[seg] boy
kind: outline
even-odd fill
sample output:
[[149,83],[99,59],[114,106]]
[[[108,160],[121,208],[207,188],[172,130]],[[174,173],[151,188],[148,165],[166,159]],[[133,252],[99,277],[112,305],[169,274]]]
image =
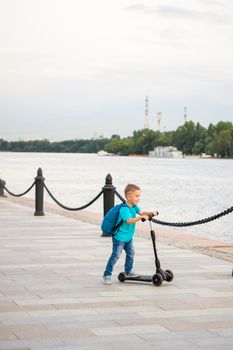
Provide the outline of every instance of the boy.
[[125,267],[125,273],[127,276],[136,277],[139,275],[133,272],[134,251],[133,242],[133,238],[135,230],[136,222],[142,219],[148,220],[149,215],[157,215],[157,212],[151,212],[141,211],[137,204],[139,203],[141,195],[141,189],[136,185],[132,184],[128,184],[125,189],[125,194],[126,202],[127,206],[125,206],[120,209],[119,216],[117,222],[118,223],[123,220],[123,222],[114,234],[112,238],[113,244],[112,249],[112,253],[107,263],[103,277],[103,282],[108,285],[112,284],[111,279],[112,271],[115,264],[121,255],[123,248],[126,252]]

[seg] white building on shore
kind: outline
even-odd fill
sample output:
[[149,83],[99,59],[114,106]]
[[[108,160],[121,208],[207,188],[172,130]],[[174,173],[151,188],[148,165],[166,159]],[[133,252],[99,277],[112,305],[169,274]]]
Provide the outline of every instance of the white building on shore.
[[181,151],[177,150],[177,148],[172,146],[168,146],[164,147],[162,146],[158,146],[160,147],[155,147],[153,151],[149,151],[149,157],[164,158],[182,158],[183,156]]

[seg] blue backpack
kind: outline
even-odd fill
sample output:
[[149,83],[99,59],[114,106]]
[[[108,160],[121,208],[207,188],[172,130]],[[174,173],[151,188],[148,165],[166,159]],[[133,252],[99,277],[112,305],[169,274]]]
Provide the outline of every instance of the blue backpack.
[[104,217],[104,218],[101,225],[102,232],[102,236],[105,237],[114,235],[115,232],[120,226],[123,222],[123,220],[121,220],[121,222],[117,224],[118,216],[119,216],[119,212],[122,207],[127,206],[127,204],[123,203],[121,204],[116,205],[109,210]]

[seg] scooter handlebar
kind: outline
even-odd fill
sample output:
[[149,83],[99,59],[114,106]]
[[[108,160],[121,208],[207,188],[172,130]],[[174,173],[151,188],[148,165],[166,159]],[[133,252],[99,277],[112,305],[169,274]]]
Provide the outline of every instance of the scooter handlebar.
[[[148,218],[148,219],[150,222],[155,215],[149,215]],[[145,218],[142,218],[141,221],[144,222],[146,221]],[[160,215],[159,214],[158,210],[156,215]]]

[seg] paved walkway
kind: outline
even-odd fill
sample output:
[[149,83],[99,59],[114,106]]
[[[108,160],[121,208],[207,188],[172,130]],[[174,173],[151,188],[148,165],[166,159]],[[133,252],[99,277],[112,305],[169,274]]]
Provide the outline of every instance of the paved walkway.
[[[45,217],[34,217],[31,208],[14,203],[5,198],[0,198],[0,349],[9,350],[38,350],[117,349],[121,348],[139,350],[143,349],[228,350],[233,346],[233,290],[232,263],[185,249],[159,242],[158,246],[160,259],[163,267],[172,269],[175,275],[174,281],[158,287],[148,284],[118,283],[117,274],[123,269],[123,256],[116,266],[112,286],[103,285],[101,278],[106,261],[110,253],[111,245],[110,239],[101,238],[99,227],[76,219],[48,212]],[[154,261],[151,241],[136,236],[135,243],[136,253],[135,270],[145,273],[154,273]]]

